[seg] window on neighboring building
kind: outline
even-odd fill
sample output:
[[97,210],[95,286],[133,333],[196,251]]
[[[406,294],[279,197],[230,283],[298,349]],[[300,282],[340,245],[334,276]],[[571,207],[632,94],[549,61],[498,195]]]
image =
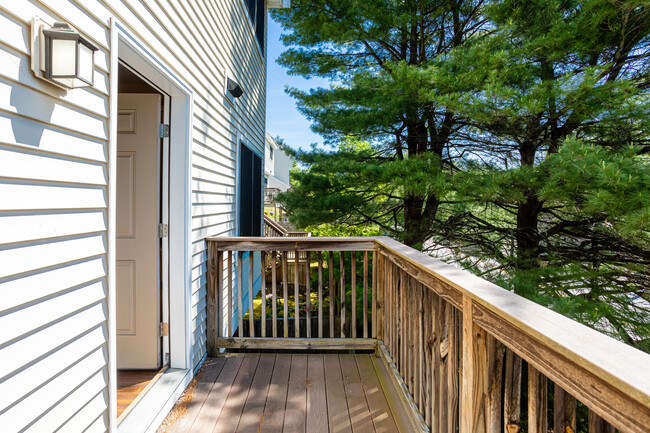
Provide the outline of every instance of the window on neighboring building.
[[265,55],[265,0],[245,0],[247,5],[250,20],[255,30],[256,37],[263,55]]
[[262,222],[262,159],[243,143],[240,143],[239,172],[239,236],[261,236]]
[[269,157],[272,161],[273,157],[274,151],[272,147],[269,148],[270,152],[270,157]]

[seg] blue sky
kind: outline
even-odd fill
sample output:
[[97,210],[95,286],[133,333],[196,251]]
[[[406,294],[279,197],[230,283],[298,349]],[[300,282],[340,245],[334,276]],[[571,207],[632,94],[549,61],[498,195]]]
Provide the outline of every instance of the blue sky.
[[310,130],[310,123],[298,110],[294,99],[285,93],[284,89],[286,85],[304,90],[317,87],[328,87],[328,81],[318,78],[307,80],[301,77],[287,75],[286,70],[275,62],[285,48],[279,39],[282,32],[281,26],[269,16],[268,23],[268,32],[267,59],[268,63],[267,78],[267,100],[266,131],[273,136],[278,136],[284,139],[287,144],[294,148],[308,149],[311,143],[323,144],[323,138]]

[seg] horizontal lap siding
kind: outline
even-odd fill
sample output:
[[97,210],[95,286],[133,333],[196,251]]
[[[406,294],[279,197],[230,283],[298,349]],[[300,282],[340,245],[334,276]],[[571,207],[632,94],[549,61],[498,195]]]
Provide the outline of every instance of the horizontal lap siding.
[[[243,0],[106,1],[89,0],[52,2],[35,0],[2,2],[0,15],[0,423],[5,431],[54,429],[104,431],[108,426],[107,411],[107,303],[108,137],[110,33],[107,22],[113,16],[147,44],[147,48],[190,87],[193,93],[192,168],[192,228],[191,334],[195,366],[206,353],[206,267],[205,236],[236,234],[236,161],[239,137],[262,153],[264,140],[265,70]],[[68,21],[97,45],[94,87],[64,92],[36,78],[30,73],[29,22],[34,15],[49,21]],[[232,104],[225,99],[223,92],[226,69],[246,92]]]
[[[3,432],[28,431],[105,431],[108,425],[107,264],[108,102],[108,29],[106,23],[98,22],[72,3],[63,3],[55,9],[37,2],[15,1],[0,5],[0,425]],[[94,87],[65,92],[34,77],[30,71],[30,19],[37,15],[50,22],[64,20],[79,28],[99,46]]]

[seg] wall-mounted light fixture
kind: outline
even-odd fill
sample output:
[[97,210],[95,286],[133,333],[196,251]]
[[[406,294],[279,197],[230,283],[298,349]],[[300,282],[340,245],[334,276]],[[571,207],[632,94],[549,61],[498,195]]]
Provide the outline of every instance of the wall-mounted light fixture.
[[227,78],[227,90],[234,98],[238,98],[242,96],[244,92],[243,91],[243,90],[238,83],[233,80],[229,78]]
[[32,22],[32,69],[39,78],[45,79],[65,88],[75,88],[93,85],[94,69],[94,52],[99,49],[68,24],[63,22],[57,22],[51,27],[35,18]]

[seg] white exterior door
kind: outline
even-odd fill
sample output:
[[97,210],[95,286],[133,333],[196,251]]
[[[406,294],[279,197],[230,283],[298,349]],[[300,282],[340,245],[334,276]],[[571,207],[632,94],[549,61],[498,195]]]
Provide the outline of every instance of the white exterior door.
[[160,201],[160,163],[158,130],[161,113],[161,96],[157,94],[119,94],[118,101],[117,197],[117,255],[116,259],[117,317],[117,368],[151,369],[160,367],[160,347],[159,326],[160,320],[159,243],[158,230]]

